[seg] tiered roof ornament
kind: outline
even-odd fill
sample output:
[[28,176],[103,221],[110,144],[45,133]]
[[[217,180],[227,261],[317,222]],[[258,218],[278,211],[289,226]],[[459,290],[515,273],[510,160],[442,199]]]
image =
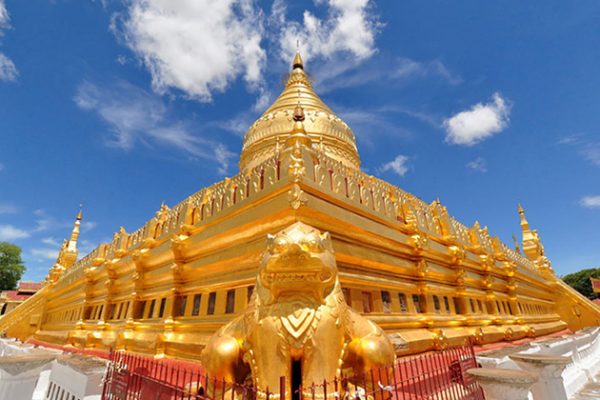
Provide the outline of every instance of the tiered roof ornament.
[[522,231],[522,251],[528,259],[534,262],[541,272],[553,272],[550,262],[545,255],[544,247],[536,229],[530,229],[529,222],[527,221],[523,207],[519,203],[518,210],[520,218],[520,223]]
[[64,240],[59,251],[57,259],[46,278],[46,282],[53,283],[57,281],[63,273],[67,269],[74,265],[77,260],[78,254],[77,244],[80,233],[80,227],[83,215],[82,214],[82,210],[81,208],[77,215],[69,240]]
[[315,145],[328,156],[351,168],[357,169],[361,166],[354,135],[350,127],[335,114],[319,97],[313,89],[311,81],[304,68],[304,64],[300,53],[296,53],[292,65],[292,70],[282,93],[257,121],[250,127],[245,136],[239,164],[241,171],[246,171],[275,156],[280,144],[284,143],[289,136],[290,122],[294,122],[294,116],[297,109],[302,108],[304,116],[303,123],[306,134],[311,141],[311,146]]

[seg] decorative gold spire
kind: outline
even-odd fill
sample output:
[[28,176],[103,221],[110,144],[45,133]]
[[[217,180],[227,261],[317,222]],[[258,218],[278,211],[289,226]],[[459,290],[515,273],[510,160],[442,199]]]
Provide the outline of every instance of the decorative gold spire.
[[297,68],[304,69],[303,62],[303,61],[299,52],[300,51],[297,51],[293,61],[292,68],[295,69]]
[[82,212],[82,206],[80,206],[80,209],[76,217],[76,221],[75,221],[73,229],[71,233],[67,248],[68,251],[77,253],[77,243],[80,232],[80,227],[83,215]]
[[518,211],[520,218],[520,222],[522,229],[523,232],[528,231],[529,231],[529,224],[525,216],[525,213],[523,208],[521,204],[519,203],[518,207]]
[[351,130],[319,97],[313,89],[311,81],[304,68],[304,64],[299,51],[293,59],[292,68],[283,91],[275,101],[255,123],[250,127],[245,136],[239,166],[242,171],[255,167],[276,154],[277,140],[282,143],[286,140],[296,122],[290,127],[290,122],[294,117],[294,112],[298,105],[302,108],[304,116],[303,125],[306,133],[313,143],[322,143],[322,150],[325,154],[349,167],[360,168],[360,161],[354,135]]
[[545,251],[537,230],[531,230],[523,208],[519,203],[518,210],[520,217],[520,223],[522,231],[522,248],[523,252],[528,259],[535,262],[537,266],[541,266],[547,270],[551,270],[550,263],[545,256]]
[[80,209],[77,215],[69,240],[64,240],[59,252],[56,262],[50,270],[47,279],[46,277],[47,282],[55,283],[65,270],[75,264],[78,256],[77,243],[80,232],[80,226],[82,219],[82,208],[80,205]]

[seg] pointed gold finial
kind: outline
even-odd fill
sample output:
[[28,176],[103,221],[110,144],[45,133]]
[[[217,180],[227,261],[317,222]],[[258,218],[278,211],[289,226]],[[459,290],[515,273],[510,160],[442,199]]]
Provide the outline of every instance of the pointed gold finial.
[[518,207],[518,211],[520,218],[520,222],[524,236],[528,231],[529,233],[529,224],[526,218],[524,210],[521,204],[519,203]]
[[295,56],[293,60],[293,69],[299,68],[300,69],[304,69],[303,62],[302,58],[299,51],[297,51]]
[[522,231],[522,250],[525,256],[530,260],[536,262],[541,261],[544,256],[544,249],[538,234],[536,230],[532,230],[526,217],[523,207],[519,204],[518,209],[519,214],[520,218],[520,223]]
[[80,221],[82,220],[83,213],[82,215],[83,208],[83,204],[80,204],[80,208],[78,213],[76,217],[77,220]]

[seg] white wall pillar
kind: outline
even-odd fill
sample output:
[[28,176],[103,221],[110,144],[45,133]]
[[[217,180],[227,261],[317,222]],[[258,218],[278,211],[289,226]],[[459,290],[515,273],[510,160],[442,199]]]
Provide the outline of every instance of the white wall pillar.
[[528,400],[528,396],[531,385],[535,382],[536,378],[533,374],[524,371],[496,368],[474,368],[468,370],[467,373],[475,378],[477,382],[483,389],[486,400]]
[[47,353],[41,354],[32,353],[34,354],[23,354],[11,356],[0,357],[0,399],[31,399],[41,372],[50,367],[50,363],[54,362],[55,356]]
[[107,362],[104,360],[76,355],[65,355],[57,358],[57,362],[53,364],[49,380],[51,389],[56,393],[60,392],[66,394],[66,398],[69,399],[73,396],[79,399],[86,399],[99,398],[102,392],[102,379],[107,367]]
[[534,374],[538,379],[531,389],[534,400],[567,400],[567,395],[562,375],[564,370],[571,361],[570,357],[535,354],[514,354],[509,357],[523,370]]

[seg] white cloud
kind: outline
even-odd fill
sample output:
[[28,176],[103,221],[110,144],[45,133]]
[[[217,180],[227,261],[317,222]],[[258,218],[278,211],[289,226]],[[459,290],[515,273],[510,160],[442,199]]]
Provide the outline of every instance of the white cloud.
[[303,56],[307,59],[320,56],[328,59],[340,52],[348,52],[360,59],[366,59],[375,53],[375,38],[379,25],[376,18],[371,12],[371,0],[315,0],[316,6],[327,5],[327,18],[320,19],[308,10],[304,11],[302,24],[285,20],[285,6],[283,0],[276,0],[273,9],[272,18],[281,30],[278,32],[282,58],[287,62],[292,59],[296,46],[296,40],[300,41]]
[[35,257],[38,261],[50,260],[54,260],[58,257],[59,249],[41,248],[32,248],[30,251],[31,255]]
[[595,137],[591,139],[584,133],[577,133],[560,138],[557,142],[558,145],[566,145],[574,147],[583,159],[596,166],[600,166],[600,142],[594,141]]
[[5,214],[14,214],[18,213],[19,209],[14,205],[10,203],[0,203],[0,215]]
[[[80,256],[86,254],[88,254],[97,247],[97,244],[91,242],[87,240],[81,240],[78,244],[78,249]],[[110,242],[110,240],[105,240],[104,243],[106,243]]]
[[8,203],[0,203],[0,215],[3,214],[13,214],[18,213],[19,209],[14,204]]
[[123,65],[127,64],[129,60],[125,55],[119,55],[115,60],[118,64]]
[[471,169],[475,171],[483,173],[487,172],[487,164],[485,159],[481,157],[477,157],[477,158],[471,161],[466,164],[467,168]]
[[[224,160],[225,147],[221,144],[197,135],[194,129],[184,122],[171,120],[168,109],[160,98],[124,81],[120,81],[115,84],[101,87],[89,82],[83,82],[79,87],[74,100],[80,108],[94,112],[111,128],[112,136],[107,140],[107,145],[125,150],[131,150],[137,144],[151,145],[156,144],[169,146],[192,156],[212,160],[215,156],[215,152],[219,151],[220,162]],[[221,169],[226,168],[222,162]]]
[[[4,54],[0,52],[0,80],[9,81],[13,81],[17,79],[18,75],[18,71],[13,61]],[[6,8],[4,0],[0,0],[0,39],[2,38],[4,29],[8,29],[10,26],[9,22],[10,20],[8,12]]]
[[600,166],[600,143],[587,143],[581,148],[581,153],[585,159],[594,165]]
[[557,142],[558,145],[573,145],[577,144],[581,142],[582,134],[578,133],[577,134],[573,134],[564,136],[560,138]]
[[230,160],[235,157],[236,154],[230,151],[222,144],[218,144],[215,148],[215,158],[219,165],[218,172],[219,174],[224,175],[227,173],[230,164]]
[[97,226],[97,223],[93,221],[83,221],[81,224],[81,228],[82,232],[87,232],[93,229]]
[[562,137],[556,144],[563,145],[567,145],[572,146],[577,149],[578,153],[583,157],[583,159],[596,166],[600,166],[600,142],[595,141],[589,139],[589,135],[582,133],[575,134]]
[[580,201],[580,205],[587,208],[600,208],[600,195],[596,196],[584,196]]
[[46,237],[48,238],[43,238],[41,241],[42,243],[50,246],[57,247],[57,248],[61,246],[61,243],[53,237]]
[[164,93],[171,89],[179,89],[192,98],[204,101],[211,101],[213,92],[223,92],[233,80],[242,75],[247,83],[253,86],[259,82],[266,55],[261,43],[263,36],[262,11],[256,7],[253,0],[130,0],[126,16],[115,17],[112,30],[135,52],[151,73],[153,86],[157,92]]
[[409,160],[408,156],[402,155],[398,155],[395,159],[389,162],[384,164],[377,169],[381,172],[391,171],[395,173],[400,176],[404,176],[408,171],[409,168],[407,164]]
[[13,240],[26,238],[30,236],[29,233],[21,229],[17,228],[12,225],[0,225],[0,241],[9,241]]
[[9,25],[9,16],[5,5],[5,1],[4,0],[0,0],[0,28],[3,29],[8,27]]
[[35,227],[31,232],[42,232],[57,228],[62,228],[68,226],[64,222],[60,223],[53,218],[47,215],[45,211],[41,209],[37,209],[33,211],[36,218],[35,221]]
[[367,62],[351,57],[337,58],[333,60],[327,60],[315,66],[311,71],[316,80],[315,85],[321,94],[342,88],[355,87],[374,84],[383,85],[406,85],[416,81],[425,79],[438,80],[453,86],[461,84],[463,79],[458,75],[453,73],[439,60],[426,61],[422,62],[407,58],[401,58],[389,59],[384,56],[376,56]]
[[406,58],[400,58],[389,76],[393,79],[400,79],[404,80],[428,77],[440,77],[451,85],[457,85],[463,82],[461,77],[450,72],[446,66],[441,61],[437,60],[426,62],[420,62]]
[[448,143],[467,146],[472,146],[504,130],[508,125],[509,120],[510,106],[505,99],[503,99],[499,93],[495,93],[492,97],[491,102],[485,103],[479,103],[475,105],[468,110],[460,112],[452,117],[445,120],[443,124],[446,130],[446,140]]
[[2,53],[0,53],[0,80],[9,81],[15,81],[18,76],[18,71],[13,61],[6,56]]

